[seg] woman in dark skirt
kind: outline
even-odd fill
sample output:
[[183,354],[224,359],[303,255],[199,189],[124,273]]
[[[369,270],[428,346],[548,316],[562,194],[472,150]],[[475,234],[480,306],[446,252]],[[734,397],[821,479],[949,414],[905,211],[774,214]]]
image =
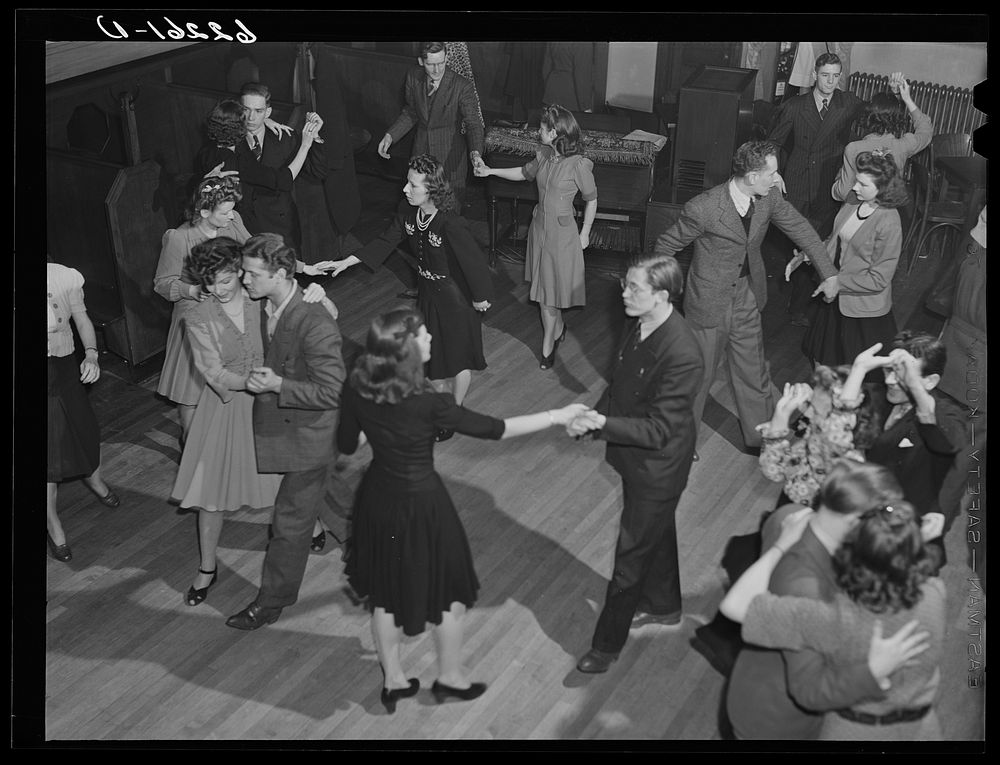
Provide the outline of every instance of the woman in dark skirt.
[[892,281],[900,256],[902,241],[902,230],[898,208],[908,201],[907,191],[892,154],[879,150],[859,153],[856,160],[857,174],[853,188],[856,198],[845,202],[837,216],[831,237],[825,243],[838,272],[839,293],[837,300],[829,304],[814,301],[810,325],[803,340],[802,351],[811,362],[828,366],[849,365],[858,354],[878,342],[887,347],[897,331],[892,311]]
[[582,404],[500,420],[458,406],[451,394],[437,392],[425,380],[423,366],[431,360],[431,335],[418,311],[399,309],[376,318],[368,333],[365,352],[358,359],[345,388],[337,439],[340,452],[349,455],[357,449],[362,433],[372,445],[374,457],[359,486],[353,518],[353,549],[345,568],[351,586],[372,611],[372,632],[384,678],[381,700],[391,714],[398,699],[415,695],[420,681],[407,678],[400,663],[399,646],[403,636],[423,633],[427,623],[434,625],[439,674],[431,690],[439,703],[451,697],[469,701],[486,691],[485,683],[470,683],[461,663],[464,613],[475,601],[479,585],[465,532],[446,487],[433,467],[434,434],[444,428],[480,438],[499,439],[532,433],[556,425],[565,425],[587,408]]
[[[47,268],[48,348],[47,462],[47,542],[54,558],[64,562],[71,560],[72,554],[57,512],[57,496],[58,482],[81,476],[103,505],[118,508],[121,500],[102,478],[100,470],[100,436],[99,427],[83,385],[97,381],[100,375],[95,330],[84,305],[83,278],[79,271],[49,261]],[[85,359],[79,365],[74,356],[74,342],[70,321],[74,323],[85,348]]]
[[[430,333],[438,339],[435,352],[426,369],[426,375],[442,389],[447,382],[457,404],[462,404],[471,384],[471,371],[486,369],[482,338],[482,314],[490,308],[493,297],[492,276],[485,256],[473,237],[466,220],[455,212],[455,197],[447,182],[443,165],[429,154],[411,158],[404,193],[413,210],[397,217],[381,235],[356,253],[343,260],[315,264],[319,268],[329,267],[333,276],[359,262],[373,270],[377,269],[404,238],[409,239],[419,275],[417,307],[424,316]],[[451,436],[451,431],[444,430],[436,437],[442,441]]]

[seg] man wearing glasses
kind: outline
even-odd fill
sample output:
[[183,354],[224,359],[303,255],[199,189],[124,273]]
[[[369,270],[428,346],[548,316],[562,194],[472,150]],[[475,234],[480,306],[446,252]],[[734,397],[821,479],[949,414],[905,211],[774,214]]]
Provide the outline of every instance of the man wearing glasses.
[[566,429],[571,436],[589,434],[607,441],[606,459],[623,478],[623,507],[612,575],[589,650],[577,663],[579,672],[605,673],[625,645],[630,629],[647,625],[676,626],[683,620],[675,519],[676,508],[687,481],[694,454],[697,428],[692,409],[697,390],[702,386],[704,368],[699,346],[686,321],[672,304],[683,292],[683,276],[677,261],[672,256],[648,255],[634,261],[621,284],[625,313],[634,320],[627,323],[609,385],[594,408],[576,417]]
[[760,313],[767,300],[766,274],[760,247],[771,221],[804,252],[824,280],[812,295],[823,293],[825,301],[832,301],[838,292],[836,270],[814,228],[781,194],[777,162],[778,148],[768,141],[749,141],[738,147],[733,159],[733,178],[706,191],[686,203],[677,221],[657,240],[654,251],[672,256],[694,241],[694,251],[687,279],[684,313],[701,348],[706,372],[706,384],[699,389],[694,405],[695,423],[700,423],[709,389],[724,354],[729,362],[732,389],[745,444],[748,449],[758,450],[762,440],[755,426],[772,418],[776,394],[764,354]]

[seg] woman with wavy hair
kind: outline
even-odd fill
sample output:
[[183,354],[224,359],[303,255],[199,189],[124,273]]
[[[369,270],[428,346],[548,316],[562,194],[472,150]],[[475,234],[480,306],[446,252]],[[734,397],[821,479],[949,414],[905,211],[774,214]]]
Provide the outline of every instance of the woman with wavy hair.
[[[855,163],[857,174],[853,188],[858,200],[845,202],[835,220],[833,232],[826,242],[827,251],[839,272],[836,276],[839,292],[836,300],[830,303],[813,301],[809,327],[802,340],[802,351],[812,363],[833,366],[850,363],[859,353],[877,343],[887,346],[898,330],[892,312],[892,282],[899,260],[903,236],[898,208],[906,204],[909,196],[892,154],[877,149],[858,155]],[[798,254],[791,264],[793,268],[801,262],[802,255]]]
[[[893,73],[888,80],[893,91],[876,93],[867,105],[859,121],[864,138],[848,143],[845,149],[842,168],[831,190],[833,198],[842,201],[847,200],[856,181],[856,160],[859,153],[883,148],[893,155],[901,174],[905,169],[908,159],[920,152],[931,143],[934,127],[930,118],[918,109],[910,94],[910,87],[902,73]],[[913,123],[913,132],[905,131],[911,118]]]
[[[447,180],[444,167],[434,156],[423,154],[410,158],[404,194],[412,209],[396,217],[383,233],[359,251],[345,259],[316,264],[335,275],[360,262],[374,272],[404,239],[408,239],[417,263],[418,279],[417,308],[425,318],[428,329],[437,340],[436,351],[428,363],[426,374],[442,388],[447,385],[459,406],[464,400],[470,387],[472,370],[486,369],[482,337],[482,315],[490,308],[494,293],[491,273],[484,254],[472,235],[467,221],[458,214],[455,196]],[[436,437],[442,441],[450,437],[452,431],[442,430]]]
[[[593,162],[584,156],[578,123],[570,111],[556,104],[543,108],[540,123],[539,136],[542,146],[531,161],[522,167],[508,168],[490,168],[484,164],[473,169],[478,177],[496,176],[511,181],[536,180],[540,200],[534,210],[528,234],[524,278],[531,283],[530,298],[539,303],[543,332],[540,367],[547,370],[554,365],[556,348],[566,335],[563,309],[585,305],[585,276],[583,252],[589,245],[589,237],[597,209],[597,189],[593,174]],[[585,203],[582,226],[578,232],[575,222],[573,201],[578,191]]]
[[[206,119],[205,130],[209,143],[200,150],[196,159],[196,170],[208,176],[221,174],[229,176],[235,173],[241,183],[262,187],[273,191],[290,192],[294,181],[302,169],[311,148],[323,121],[314,113],[308,113],[302,132],[302,138],[297,152],[286,166],[275,168],[252,158],[251,154],[235,152],[237,144],[246,138],[247,128],[244,118],[244,107],[240,102],[230,99],[223,99],[216,104]],[[276,132],[282,128],[291,132],[291,128],[271,123]],[[319,127],[315,124],[318,119]]]
[[353,517],[353,549],[345,568],[352,589],[367,602],[372,613],[371,628],[384,678],[381,700],[388,713],[394,712],[398,699],[413,696],[419,689],[419,679],[408,679],[399,660],[401,637],[421,634],[432,623],[437,648],[438,676],[431,690],[438,704],[450,698],[470,701],[484,693],[487,684],[469,681],[461,657],[464,615],[475,601],[479,586],[466,535],[447,489],[433,466],[434,435],[443,428],[479,438],[502,439],[536,432],[554,425],[565,425],[587,408],[581,404],[500,420],[458,406],[450,393],[437,393],[424,377],[425,364],[431,359],[432,336],[418,311],[402,308],[376,317],[368,331],[364,353],[358,358],[344,390],[337,440],[340,453],[353,454],[363,434],[371,445],[374,456],[359,485]]
[[[885,695],[826,714],[820,734],[821,739],[872,740],[940,740],[943,734],[933,707],[940,679],[940,664],[946,617],[944,583],[934,575],[935,564],[924,540],[939,533],[940,523],[926,521],[923,530],[911,505],[900,498],[902,492],[888,470],[870,463],[854,464],[844,462],[833,470],[820,492],[820,508],[858,516],[856,524],[846,533],[834,555],[833,566],[839,590],[833,602],[768,593],[768,582],[781,557],[796,543],[814,513],[807,509],[786,518],[779,538],[732,587],[719,607],[726,616],[742,624],[743,640],[760,646],[796,650],[807,648],[822,653],[832,667],[866,664]],[[888,642],[896,644],[898,650],[882,652]]]
[[181,445],[185,440],[204,384],[203,378],[195,369],[192,353],[185,336],[184,317],[190,307],[205,300],[210,296],[200,281],[185,268],[185,260],[195,245],[220,236],[231,238],[241,245],[251,237],[235,207],[242,197],[239,178],[224,177],[203,179],[199,182],[191,200],[186,221],[176,228],[169,229],[163,234],[161,251],[154,279],[154,291],[174,305],[157,392],[177,405],[181,431]]

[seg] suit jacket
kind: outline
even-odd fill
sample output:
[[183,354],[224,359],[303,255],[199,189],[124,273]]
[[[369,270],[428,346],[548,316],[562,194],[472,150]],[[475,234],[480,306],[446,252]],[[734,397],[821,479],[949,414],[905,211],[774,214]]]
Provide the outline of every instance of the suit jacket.
[[[252,235],[268,232],[282,235],[298,252],[301,247],[301,227],[291,187],[284,182],[273,188],[248,182],[241,176],[243,196],[241,208],[245,223]],[[293,134],[280,139],[265,129],[260,163],[268,167],[278,169],[286,168],[297,153],[300,143],[300,136]],[[307,173],[317,178],[322,178],[324,174],[325,158],[321,144],[312,143],[300,174]],[[244,137],[236,145],[238,165],[242,167],[250,162],[258,162]]]
[[718,326],[734,295],[738,276],[745,258],[748,259],[750,284],[759,309],[763,310],[767,299],[766,273],[761,253],[761,244],[771,221],[805,251],[823,280],[837,273],[823,243],[808,221],[783,197],[778,189],[771,189],[768,195],[757,199],[748,234],[732,200],[728,181],[700,194],[686,203],[677,221],[656,240],[655,252],[674,255],[694,241],[694,250],[687,278],[684,302],[684,316],[695,325],[706,328]]
[[[781,103],[768,138],[786,151],[787,159],[779,164],[789,198],[798,208],[804,203],[822,200],[832,204],[830,190],[842,161],[844,149],[849,140],[851,125],[866,103],[852,93],[837,89],[832,94],[825,119],[821,119],[811,90]],[[790,148],[785,145],[790,138],[792,143]]]
[[[892,305],[892,280],[898,264],[902,245],[902,228],[898,210],[878,207],[863,222],[846,245],[841,248],[840,270],[838,276],[840,287],[838,298],[841,315],[858,318],[882,316],[890,312]],[[840,228],[859,210],[859,204],[845,203],[835,219],[832,233],[826,243],[828,255],[832,261],[835,257]]]
[[[808,649],[788,650],[767,649],[747,644],[738,656],[731,675],[727,699],[728,716],[739,738],[793,740],[810,740],[818,737],[823,718],[820,712],[847,707],[865,699],[881,698],[883,694],[864,662],[847,667],[830,668],[821,654]],[[777,595],[793,595],[831,602],[838,590],[832,566],[832,557],[809,526],[800,540],[783,555],[770,578],[769,591]],[[761,532],[765,539],[776,536],[770,528],[787,512],[783,509],[776,512]],[[799,505],[791,505],[790,510],[800,509]]]
[[[914,408],[890,427],[882,432],[866,452],[866,458],[891,470],[900,483],[905,497],[917,510],[921,516],[927,513],[946,511],[946,530],[958,508],[940,507],[939,497],[945,478],[953,463],[955,456],[969,440],[968,430],[970,421],[950,398],[934,389],[931,393],[935,400],[935,424],[925,424],[918,422]],[[893,407],[881,392],[875,396],[884,421]],[[965,364],[965,359],[949,359],[948,363]]]
[[[427,153],[435,157],[444,165],[446,176],[452,186],[465,187],[469,164],[469,153],[475,151],[484,152],[484,127],[478,109],[473,82],[447,68],[435,94],[430,100],[426,93],[426,74],[422,68],[408,71],[404,85],[405,106],[397,119],[387,131],[395,144],[414,126],[418,128],[413,143],[412,156]],[[460,137],[463,121],[465,125],[467,146],[463,146]]]
[[295,293],[279,318],[272,339],[267,338],[267,316],[262,314],[261,327],[265,353],[264,364],[284,379],[280,391],[256,394],[253,407],[254,434],[259,472],[283,473],[306,470],[329,463],[335,457],[334,444],[341,390],[345,377],[345,369],[341,354],[341,336],[336,321],[320,303],[304,303],[297,286]]
[[623,482],[649,496],[667,498],[678,496],[686,485],[695,447],[697,428],[692,411],[696,394],[703,382],[704,365],[700,347],[682,315],[676,310],[657,328],[631,353],[624,353],[625,348],[637,339],[638,321],[628,322],[609,385],[594,408],[608,418],[598,436],[607,441],[606,459],[622,477]]

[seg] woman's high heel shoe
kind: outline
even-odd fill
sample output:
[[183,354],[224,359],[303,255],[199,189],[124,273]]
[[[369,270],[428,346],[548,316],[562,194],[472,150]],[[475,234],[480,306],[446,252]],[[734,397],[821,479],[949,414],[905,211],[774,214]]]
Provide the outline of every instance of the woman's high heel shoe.
[[420,684],[418,679],[412,678],[408,680],[409,684],[409,688],[395,689],[390,690],[383,687],[381,693],[380,699],[388,714],[393,714],[396,709],[396,704],[399,699],[413,697],[419,690]]
[[319,553],[325,548],[326,540],[326,532],[324,528],[317,535],[313,536],[310,545],[310,551]]
[[564,328],[560,336],[554,342],[553,347],[549,355],[542,357],[540,364],[540,369],[549,369],[554,366],[555,354],[559,344],[565,339],[567,327],[564,323]]
[[47,542],[53,557],[60,562],[69,562],[72,558],[72,553],[68,544],[56,545],[50,535],[47,535]]
[[202,588],[198,588],[190,587],[185,596],[185,603],[189,606],[197,606],[206,599],[209,588],[217,582],[217,568],[212,571],[205,571],[199,567],[198,572],[205,575],[211,574],[211,579],[208,585]]
[[458,689],[435,681],[432,686],[431,691],[435,699],[438,704],[442,703],[451,696],[463,701],[468,701],[477,698],[483,694],[487,688],[487,684],[479,682],[475,683],[471,683],[469,688],[465,689]]

